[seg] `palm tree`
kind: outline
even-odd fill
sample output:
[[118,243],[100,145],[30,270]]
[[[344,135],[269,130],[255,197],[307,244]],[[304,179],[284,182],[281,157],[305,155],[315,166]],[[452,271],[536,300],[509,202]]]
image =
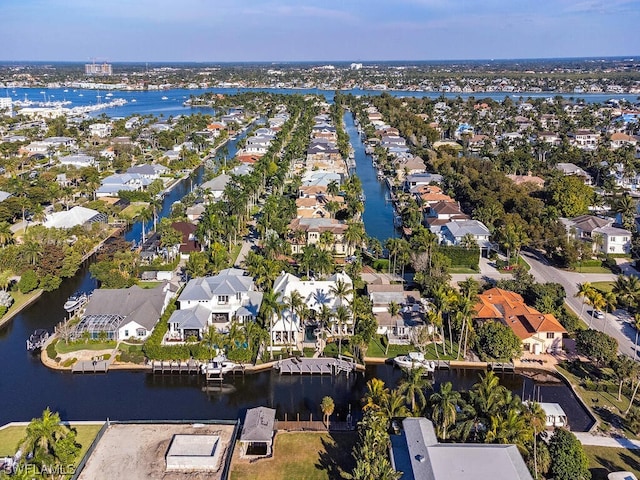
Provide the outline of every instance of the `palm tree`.
[[261,306],[261,312],[264,323],[268,320],[269,324],[270,350],[270,359],[273,360],[273,317],[277,316],[281,313],[282,305],[279,301],[279,294],[271,290],[263,292],[263,298]]
[[398,389],[394,389],[385,396],[383,397],[380,411],[383,413],[387,420],[386,430],[389,426],[389,421],[395,418],[410,416],[410,413],[405,403],[405,397],[400,393]]
[[0,221],[0,247],[3,247],[9,244],[13,243],[14,239],[13,232],[11,231],[10,224],[5,221]]
[[343,305],[339,305],[335,312],[335,318],[338,328],[338,337],[339,357],[341,354],[342,338],[343,330],[343,326],[347,323],[351,316],[351,312],[350,312],[349,308]]
[[292,350],[295,350],[294,331],[294,315],[297,315],[299,311],[301,306],[304,305],[304,300],[301,295],[297,290],[292,290],[288,296],[283,299],[288,308],[290,313],[290,336],[289,340],[292,344]]
[[43,249],[41,244],[35,241],[28,241],[22,246],[21,250],[26,259],[31,265],[35,265],[43,254]]
[[71,434],[71,430],[60,422],[60,418],[58,413],[54,413],[47,407],[40,418],[34,418],[27,427],[26,432],[26,437],[22,440],[20,448],[25,454],[33,454],[34,458],[41,459],[52,456],[56,459],[55,447],[56,443],[64,439],[67,435]]
[[[440,319],[443,319],[443,314],[448,311],[450,306],[456,299],[455,294],[450,287],[440,284],[433,290],[433,304]],[[442,322],[442,333],[444,354],[446,355],[446,350],[444,346],[446,342],[446,339],[444,329],[444,322]],[[449,323],[450,340],[452,343],[452,335],[453,333],[451,328],[450,315],[448,314],[447,316]]]
[[418,412],[417,405],[421,411],[427,402],[424,393],[424,389],[431,386],[430,382],[424,378],[425,372],[424,367],[417,367],[419,368],[403,369],[404,377],[398,388],[398,392],[405,396],[406,403],[411,406],[411,411],[415,416]]
[[446,382],[441,385],[438,393],[434,393],[430,396],[429,400],[432,405],[432,419],[441,438],[446,441],[448,427],[456,423],[457,405],[461,398],[459,392],[452,390],[452,382]]
[[363,397],[363,411],[372,410],[379,410],[382,406],[386,398],[389,394],[389,389],[385,387],[384,381],[377,378],[373,378],[366,383],[367,390]]
[[640,332],[640,312],[636,312],[634,315],[634,324],[636,331],[635,345],[635,349],[634,358],[637,358],[638,354],[638,335]]
[[582,306],[581,310],[580,317],[582,317],[586,301],[589,295],[593,292],[593,288],[590,282],[578,283],[578,291],[575,296],[578,297],[582,297],[583,303],[582,301]]
[[594,289],[591,293],[587,298],[592,307],[589,324],[590,329],[596,310],[601,310],[605,308],[606,304],[605,298],[600,291]]
[[546,414],[538,402],[528,402],[526,405],[526,412],[527,420],[533,431],[534,462],[535,478],[538,479],[537,446],[537,437],[546,427]]
[[323,421],[326,425],[328,431],[329,429],[329,417],[334,413],[335,405],[333,400],[330,396],[326,396],[322,398],[321,406],[321,410],[323,414]]

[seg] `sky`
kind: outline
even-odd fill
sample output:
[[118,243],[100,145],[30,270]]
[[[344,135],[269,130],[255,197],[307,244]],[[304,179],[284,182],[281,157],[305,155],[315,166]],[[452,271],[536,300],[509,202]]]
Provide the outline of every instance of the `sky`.
[[322,61],[434,60],[631,56],[640,54],[640,0],[233,0],[0,0],[0,61],[54,61],[163,62]]

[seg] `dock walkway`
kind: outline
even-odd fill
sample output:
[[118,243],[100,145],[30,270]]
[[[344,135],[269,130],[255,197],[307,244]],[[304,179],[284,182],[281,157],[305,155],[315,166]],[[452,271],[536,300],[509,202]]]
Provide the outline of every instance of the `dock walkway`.
[[99,360],[95,361],[89,360],[85,360],[79,361],[74,364],[72,368],[72,373],[106,373],[108,370],[111,362],[110,358],[109,360]]
[[289,358],[277,362],[274,368],[278,369],[280,374],[306,374],[335,375],[339,373],[344,372],[348,374],[356,370],[356,364],[352,361],[348,361],[343,359],[329,358]]

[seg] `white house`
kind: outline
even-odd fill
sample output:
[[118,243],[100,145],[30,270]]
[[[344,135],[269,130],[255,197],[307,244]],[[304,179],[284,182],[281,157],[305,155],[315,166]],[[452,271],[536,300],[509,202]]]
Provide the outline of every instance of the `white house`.
[[210,326],[214,326],[220,333],[228,333],[232,320],[242,324],[256,319],[261,306],[263,294],[255,290],[255,286],[252,278],[246,275],[244,270],[231,268],[223,270],[216,276],[195,278],[189,281],[178,299],[179,309],[174,312],[169,320],[169,331],[165,341],[183,341],[190,337],[201,339],[203,335]]
[[488,228],[481,222],[477,220],[459,220],[457,221],[451,221],[445,224],[441,230],[442,239],[443,243],[451,245],[461,245],[463,238],[467,235],[471,236],[481,248],[490,248],[490,241],[489,243],[490,232]]
[[[283,272],[274,282],[273,291],[278,294],[279,300],[285,307],[281,314],[276,318],[271,329],[271,339],[275,348],[280,349],[284,346],[293,344],[298,348],[304,336],[303,326],[297,312],[291,312],[287,306],[287,299],[291,297],[292,292],[298,292],[309,311],[312,319],[301,319],[312,321],[317,325],[321,322],[319,317],[324,305],[331,311],[333,316],[340,305],[349,306],[353,298],[353,293],[348,293],[343,300],[335,296],[334,290],[340,281],[350,290],[353,290],[353,283],[350,277],[344,273],[335,273],[326,280],[302,280],[291,274]],[[329,327],[330,335],[348,335],[353,333],[353,315],[350,311],[348,320],[342,325],[338,325],[334,320]]]
[[103,138],[108,137],[111,133],[112,129],[112,125],[108,123],[97,123],[89,125],[89,129],[91,136]]
[[601,236],[602,240],[600,247],[600,252],[607,254],[629,254],[631,247],[631,243],[632,233],[625,229],[608,226],[593,229],[591,234],[592,240],[596,235]]
[[59,158],[59,165],[77,168],[91,167],[96,165],[96,161],[94,157],[89,155],[83,154],[77,154],[73,155],[69,155]]

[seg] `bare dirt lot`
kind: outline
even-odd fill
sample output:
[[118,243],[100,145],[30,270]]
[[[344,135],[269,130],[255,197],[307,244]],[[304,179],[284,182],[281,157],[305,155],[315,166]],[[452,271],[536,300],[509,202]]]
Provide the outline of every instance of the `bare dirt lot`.
[[[234,425],[204,424],[116,424],[109,427],[99,442],[80,475],[80,480],[108,480],[117,479],[136,480],[159,479],[165,480],[200,479],[219,479],[229,450],[229,443],[234,429]],[[223,450],[218,471],[214,472],[165,472],[165,457],[174,434],[219,435]]]

